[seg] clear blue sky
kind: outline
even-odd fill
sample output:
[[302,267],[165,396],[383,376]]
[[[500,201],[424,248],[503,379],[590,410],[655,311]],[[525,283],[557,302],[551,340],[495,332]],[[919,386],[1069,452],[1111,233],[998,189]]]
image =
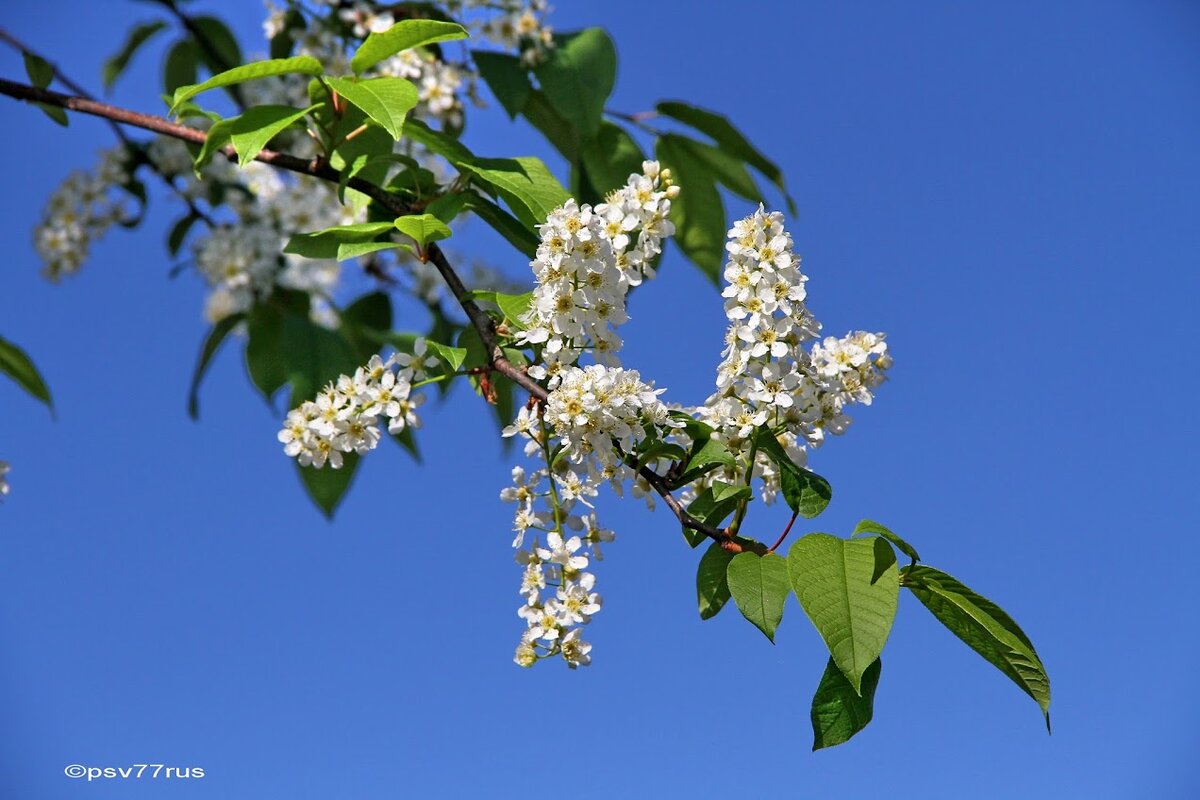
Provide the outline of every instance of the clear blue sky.
[[[13,461],[13,494],[0,510],[0,789],[9,798],[525,797],[564,790],[577,797],[769,797],[1187,798],[1200,796],[1197,656],[1194,359],[1200,164],[1200,7],[1188,2],[963,3],[561,2],[553,20],[560,29],[607,25],[619,46],[622,70],[612,105],[633,112],[672,96],[729,112],[786,170],[800,207],[791,226],[810,278],[810,305],[832,333],[859,327],[888,331],[897,364],[877,403],[812,462],[835,486],[834,503],[813,528],[845,534],[859,517],[879,518],[916,544],[925,558],[1009,609],[1037,644],[1053,679],[1055,735],[1047,738],[1034,703],[934,622],[907,594],[885,655],[874,723],[847,746],[810,755],[809,699],[825,663],[820,640],[792,601],[774,648],[732,609],[703,624],[694,610],[694,562],[669,515],[611,501],[602,510],[620,535],[598,572],[607,607],[588,630],[596,665],[573,673],[549,663],[524,672],[509,661],[520,623],[507,508],[496,500],[510,465],[477,398],[462,390],[426,419],[424,470],[390,447],[371,456],[334,524],[310,507],[275,439],[278,417],[253,394],[234,351],[223,352],[205,387],[200,424],[185,418],[185,390],[203,331],[200,285],[190,274],[170,282],[164,227],[179,209],[163,202],[139,233],[112,232],[80,276],[55,287],[41,281],[29,234],[52,187],[111,138],[102,124],[83,119],[64,132],[32,109],[0,100],[0,227],[6,247],[0,293],[0,333],[26,345],[53,385],[59,420],[11,387],[0,385],[0,457]],[[708,393],[723,323],[717,294],[674,253],[656,281],[633,299],[626,360],[688,403]],[[153,13],[142,3],[47,1],[7,5],[0,21],[91,86],[128,24]],[[204,767],[209,777],[178,786],[146,780],[87,785],[62,776],[67,763],[116,767],[141,761]],[[471,120],[469,143],[486,154],[546,153],[530,133],[497,114]],[[116,101],[156,113],[159,48],[149,49],[115,93]],[[244,41],[258,40],[259,3],[201,3],[231,12]],[[523,260],[479,238],[487,257],[523,277]],[[22,78],[19,58],[2,54],[0,76]]]

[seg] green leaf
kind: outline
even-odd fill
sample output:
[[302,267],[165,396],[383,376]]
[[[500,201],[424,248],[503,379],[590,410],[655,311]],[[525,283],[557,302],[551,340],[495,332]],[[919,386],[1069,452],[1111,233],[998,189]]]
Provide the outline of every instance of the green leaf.
[[382,77],[362,80],[328,77],[326,81],[330,87],[348,102],[358,108],[383,128],[397,141],[401,138],[406,116],[418,103],[418,91],[410,81],[397,77]]
[[269,403],[274,395],[288,381],[288,366],[282,356],[283,344],[283,312],[273,304],[258,304],[247,313],[247,342],[245,352],[246,363],[251,380]]
[[732,467],[735,463],[735,457],[721,441],[709,435],[702,437],[694,437],[692,452],[679,479],[675,482],[680,485],[685,485],[720,467]]
[[253,161],[271,139],[321,106],[318,104],[305,109],[298,109],[288,106],[266,105],[252,107],[239,116],[229,120],[229,138],[238,154],[240,167],[244,167]]
[[47,88],[54,79],[54,68],[44,59],[32,53],[23,52],[24,65],[30,81],[36,88],[43,89]]
[[688,125],[712,138],[723,152],[737,157],[756,169],[773,182],[784,196],[791,213],[795,214],[795,205],[787,190],[782,170],[765,156],[725,117],[708,110],[677,101],[664,101],[657,104],[657,112]]
[[582,165],[592,186],[602,195],[625,184],[631,173],[641,173],[644,154],[636,142],[622,127],[606,120],[602,121],[595,137],[581,147]]
[[517,56],[490,51],[472,50],[472,58],[481,76],[510,117],[515,118],[524,108],[533,89],[527,69]]
[[477,194],[466,194],[467,206],[481,219],[503,237],[522,254],[530,258],[535,257],[539,241],[532,231],[509,213],[487,199]]
[[433,214],[426,213],[418,215],[409,215],[398,218],[394,221],[395,228],[416,242],[422,252],[426,249],[427,243],[444,239],[451,236],[451,229]]
[[862,694],[861,683],[864,671],[880,656],[893,622],[897,606],[899,586],[898,572],[894,564],[875,582],[871,581],[875,563],[874,545],[866,539],[845,540],[823,533],[814,533],[801,538],[790,548],[787,563],[791,585],[804,610],[824,640],[834,660],[857,693]]
[[197,64],[199,57],[198,47],[195,42],[190,39],[182,39],[174,44],[168,51],[164,60],[163,77],[163,84],[164,92],[168,95],[172,95],[181,87],[196,83],[197,77]]
[[427,347],[430,351],[445,362],[449,368],[449,371],[454,372],[460,369],[468,354],[466,348],[448,346],[426,338]]
[[[709,526],[718,527],[735,509],[740,502],[751,497],[750,487],[733,485],[722,481],[713,481],[711,486],[705,488],[687,507],[688,513]],[[685,538],[693,548],[706,539],[704,535],[684,527],[683,532]]]
[[864,519],[859,522],[852,532],[852,536],[867,534],[875,534],[882,537],[892,543],[898,549],[912,560],[913,565],[917,563],[920,559],[916,550],[903,539],[881,524],[872,520]]
[[579,130],[553,107],[544,92],[535,89],[529,95],[522,110],[523,116],[571,163],[579,161],[581,148],[581,135]]
[[133,57],[142,46],[157,33],[165,29],[168,25],[163,21],[158,20],[147,23],[143,23],[135,26],[131,29],[127,38],[120,50],[105,62],[102,72],[102,81],[106,90],[110,88],[125,70]]
[[742,161],[712,146],[687,137],[667,133],[662,138],[670,138],[673,144],[689,157],[706,165],[717,180],[736,194],[755,203],[765,201]]
[[872,537],[874,560],[874,566],[870,583],[875,584],[887,571],[896,565],[897,561],[894,550],[886,540],[880,537]]
[[346,242],[338,244],[335,258],[339,262],[385,250],[398,249],[410,249],[409,245],[388,241],[379,242]]
[[0,337],[0,373],[7,375],[28,393],[45,404],[53,411],[53,403],[49,389],[33,362],[23,350],[16,345]]
[[846,742],[869,724],[873,716],[873,701],[881,671],[881,660],[877,659],[863,672],[860,696],[831,657],[828,662],[813,699],[810,715],[814,734],[813,751]]
[[322,387],[344,374],[352,374],[360,363],[348,338],[339,331],[333,331],[315,323],[306,315],[291,313],[284,316],[282,351],[281,355],[288,369],[288,381],[292,387],[293,407],[303,400],[313,398]]
[[570,196],[539,158],[532,157],[501,159],[476,158],[458,163],[459,168],[468,171],[498,191],[517,217],[531,230],[535,230],[543,223],[553,210],[567,201]]
[[200,217],[189,212],[178,220],[172,227],[168,235],[167,244],[167,249],[170,255],[174,256],[179,252],[188,234],[195,223]]
[[556,45],[549,58],[535,68],[534,72],[542,90],[550,104],[562,117],[580,131],[584,140],[594,137],[599,129],[605,104],[615,85],[617,64],[616,50],[610,37],[602,28],[590,28],[577,33],[556,37]]
[[814,518],[824,511],[831,499],[832,489],[828,481],[815,473],[799,466],[793,462],[782,445],[767,426],[762,426],[756,429],[754,436],[760,450],[767,454],[779,469],[780,473],[781,489],[786,501],[792,509],[807,518]]
[[943,625],[1012,680],[1020,688],[1037,702],[1042,710],[1049,730],[1050,685],[1046,671],[1030,640],[1013,619],[991,601],[979,595],[949,575],[934,568],[915,564],[904,571],[904,584]]
[[254,62],[221,72],[202,83],[178,87],[173,94],[170,113],[174,114],[184,102],[211,89],[229,86],[256,79],[288,74],[320,75],[323,69],[319,61],[310,56],[299,56],[283,59],[276,59]]
[[757,627],[774,643],[774,633],[782,618],[785,603],[790,591],[787,562],[781,557],[771,553],[761,556],[752,552],[741,552],[728,563],[727,576],[729,591],[737,606],[746,618]]
[[533,295],[532,291],[516,295],[486,290],[476,290],[469,293],[472,298],[494,304],[499,310],[510,326],[523,331],[526,327],[521,318],[527,313],[532,302]]
[[388,57],[403,51],[440,42],[464,39],[469,35],[466,29],[456,23],[425,19],[403,19],[384,31],[370,33],[358,49],[350,63],[351,69],[356,73],[360,74]]
[[425,210],[442,222],[448,225],[466,208],[468,200],[466,193],[454,192],[449,192],[442,195],[427,205]]
[[725,250],[726,226],[724,206],[719,192],[716,187],[716,177],[704,162],[691,159],[674,138],[660,137],[656,143],[656,156],[663,166],[670,168],[674,182],[680,187],[679,197],[672,201],[671,218],[676,228],[674,240],[686,256],[695,263],[714,284],[719,283]]
[[201,178],[200,172],[222,149],[230,143],[231,130],[237,119],[233,118],[216,120],[208,130],[206,138],[197,154],[194,164],[194,168],[197,178]]
[[380,350],[380,337],[392,328],[393,316],[390,296],[384,292],[376,291],[361,296],[339,314],[342,330],[355,349],[360,363],[364,363]]
[[243,59],[238,42],[230,30],[219,18],[208,16],[192,17],[192,27],[200,44],[200,55],[211,71],[217,73],[231,68],[242,63]]
[[697,593],[700,618],[705,620],[715,616],[724,606],[731,596],[727,576],[727,567],[735,555],[722,548],[720,542],[713,542],[700,560],[697,573]]
[[394,223],[381,221],[334,227],[311,233],[293,235],[283,249],[284,253],[294,254],[314,259],[330,259],[339,258],[339,246],[346,243],[369,242],[382,234],[395,230]]
[[470,160],[474,158],[473,153],[457,140],[439,131],[434,130],[419,119],[409,119],[404,129],[405,137],[419,143],[432,152],[443,157],[452,164]]
[[309,496],[327,518],[332,519],[334,512],[349,488],[360,462],[360,458],[355,452],[343,453],[343,466],[339,469],[334,469],[328,463],[321,469],[300,466],[297,462],[297,468],[303,484]]
[[67,114],[63,108],[43,103],[37,103],[35,104],[54,122],[66,128],[69,124],[69,119]]
[[195,367],[188,394],[188,416],[195,421],[199,416],[199,400],[198,396],[200,385],[211,361],[225,339],[232,330],[245,319],[245,313],[237,313],[223,318],[214,325],[206,337]]

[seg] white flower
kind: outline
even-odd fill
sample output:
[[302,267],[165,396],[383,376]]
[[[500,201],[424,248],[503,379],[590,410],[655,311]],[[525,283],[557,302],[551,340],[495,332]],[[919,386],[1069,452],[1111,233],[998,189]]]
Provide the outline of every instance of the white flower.
[[586,556],[573,554],[580,549],[582,543],[580,537],[574,536],[564,541],[562,535],[556,531],[551,531],[547,536],[547,547],[534,550],[540,558],[545,561],[560,565],[571,570],[582,570],[588,566],[588,560]]
[[569,668],[573,669],[582,666],[589,666],[591,662],[590,653],[593,645],[581,639],[581,628],[573,628],[560,642],[561,653]]
[[11,469],[11,465],[6,460],[0,460],[0,499],[6,496],[10,493],[10,485],[6,477]]

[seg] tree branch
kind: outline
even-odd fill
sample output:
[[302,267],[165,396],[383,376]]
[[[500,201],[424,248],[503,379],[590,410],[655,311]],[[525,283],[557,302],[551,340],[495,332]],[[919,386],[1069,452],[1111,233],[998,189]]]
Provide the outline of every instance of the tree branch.
[[[202,145],[208,139],[205,132],[156,116],[139,113],[83,97],[75,97],[6,80],[0,78],[0,94],[26,101],[56,106]],[[493,319],[478,306],[437,244],[429,244],[426,254],[440,274],[485,346],[491,367],[528,391],[535,398],[543,402],[548,398],[548,391],[506,358],[497,338]],[[727,551],[737,553],[746,549],[765,553],[765,546],[735,537],[731,531],[707,525],[691,516],[673,495],[664,477],[643,465],[638,472],[663,500],[684,527],[696,531],[717,542]],[[285,170],[314,177],[337,184],[340,178],[339,172],[320,159],[309,160],[265,149],[255,155],[255,160]],[[347,185],[377,201],[391,213],[400,216],[413,212],[404,201],[379,186],[356,177],[350,179]],[[220,149],[227,158],[236,159],[236,152],[231,145]]]

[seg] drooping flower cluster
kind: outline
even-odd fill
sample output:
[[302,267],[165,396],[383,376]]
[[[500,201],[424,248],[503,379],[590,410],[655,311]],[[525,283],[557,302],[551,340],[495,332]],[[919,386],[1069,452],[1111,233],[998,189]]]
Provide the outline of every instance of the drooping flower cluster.
[[75,171],[52,194],[40,222],[34,230],[35,246],[44,263],[44,274],[53,281],[78,271],[88,254],[91,244],[103,236],[111,226],[127,220],[130,215],[121,198],[112,190],[130,180],[123,146],[102,151],[98,167],[93,172]]
[[[729,325],[716,381],[717,390],[696,413],[735,454],[748,451],[753,430],[768,425],[798,464],[805,464],[807,448],[819,446],[827,433],[842,434],[851,421],[843,411],[849,403],[871,403],[873,390],[882,383],[892,362],[882,333],[853,332],[840,340],[830,336],[807,353],[803,345],[815,338],[820,326],[805,305],[807,277],[803,274],[781,214],[760,209],[734,225],[729,234],[729,259],[724,272],[727,285],[723,292]],[[772,501],[779,486],[772,460],[759,451],[754,474],[763,478],[763,498]],[[732,474],[712,473],[708,479],[728,479]]]
[[554,45],[553,30],[544,22],[551,9],[546,0],[451,0],[446,5],[453,11],[480,10],[494,15],[478,19],[472,18],[466,20],[470,28],[477,31],[485,38],[506,49],[518,52],[526,65],[533,66],[543,62]]
[[0,501],[10,493],[10,485],[7,479],[7,475],[11,469],[11,465],[6,460],[0,460]]
[[[637,371],[622,368],[616,355],[622,344],[614,329],[628,319],[624,303],[629,288],[652,276],[650,261],[661,252],[663,238],[674,231],[667,215],[678,190],[656,162],[645,162],[643,175],[634,175],[595,209],[570,201],[554,211],[540,231],[542,239],[532,266],[538,281],[518,341],[540,348],[541,363],[528,370],[534,378],[547,378],[551,390],[545,403],[526,406],[503,434],[526,438],[525,455],[540,458],[543,466],[528,474],[520,465],[513,470],[514,484],[500,493],[503,500],[517,503],[514,524],[517,561],[524,569],[520,592],[526,600],[517,613],[527,624],[513,660],[526,667],[544,658],[560,654],[571,668],[589,665],[591,645],[582,640],[580,630],[601,607],[593,573],[585,572],[590,556],[600,559],[600,543],[613,540],[615,533],[599,526],[594,510],[585,516],[572,513],[579,503],[589,507],[605,482],[618,494],[632,481],[634,494],[645,493],[627,459],[648,436],[661,440],[672,434],[676,425],[653,386],[643,381]],[[545,534],[545,547],[539,534],[527,547],[523,543],[530,529]],[[576,363],[587,352],[598,362],[582,367]]]
[[414,393],[414,385],[420,385],[428,370],[440,364],[438,358],[427,356],[425,340],[417,340],[413,353],[397,353],[385,359],[375,355],[366,366],[358,368],[352,376],[342,375],[322,391],[314,401],[306,401],[299,407],[289,412],[278,436],[286,454],[297,458],[301,466],[342,468],[344,454],[353,452],[361,455],[375,448],[381,438],[381,423],[392,435],[421,425],[415,410],[426,400],[423,394]]
[[679,188],[671,184],[669,170],[660,170],[658,162],[646,161],[641,175],[631,175],[626,185],[610,193],[605,202],[594,208],[586,204],[579,206],[572,200],[555,210],[540,229],[540,242],[532,265],[537,281],[530,309],[523,321],[528,327],[518,335],[519,342],[541,346],[542,363],[529,370],[535,378],[548,378],[551,389],[559,384],[561,369],[576,363],[586,351],[598,362],[611,365],[619,363],[616,356],[623,342],[613,329],[628,320],[625,299],[630,287],[653,275],[651,261],[661,252],[663,238],[675,232],[667,215]]

